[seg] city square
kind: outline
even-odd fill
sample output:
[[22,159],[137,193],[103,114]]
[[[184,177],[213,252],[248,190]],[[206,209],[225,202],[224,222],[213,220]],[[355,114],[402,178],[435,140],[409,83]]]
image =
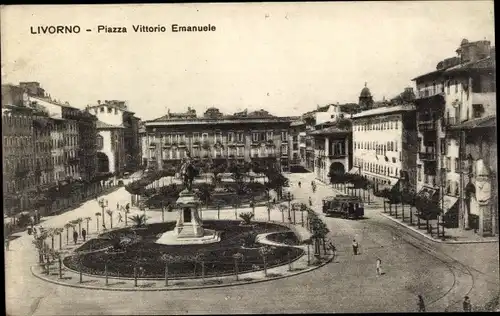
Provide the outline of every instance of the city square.
[[[489,23],[491,4],[484,2],[454,3],[450,26],[427,15],[425,5],[409,3],[405,6],[384,4],[318,4],[317,18],[313,18],[305,3],[298,12],[271,5],[218,11],[243,18],[263,18],[254,32],[241,36],[223,20],[197,23],[210,25],[210,32],[196,34],[196,28],[172,38],[168,27],[157,24],[161,32],[140,32],[143,46],[160,47],[158,37],[177,41],[179,57],[169,50],[140,52],[155,66],[150,68],[136,57],[139,47],[91,27],[80,44],[81,67],[61,67],[72,58],[55,60],[49,48],[61,40],[39,31],[28,35],[46,39],[33,61],[68,72],[68,78],[89,77],[70,87],[51,70],[33,66],[13,67],[27,53],[8,50],[2,86],[5,287],[7,315],[91,315],[293,313],[499,312],[500,286],[496,118],[496,75],[494,28]],[[352,38],[340,35],[333,25],[348,25],[354,7],[365,17],[370,7],[402,29],[431,25],[440,30],[424,39],[415,32],[387,47],[375,38],[393,41],[385,26],[361,31],[354,27]],[[302,43],[325,44],[319,35],[304,31],[281,37],[261,30],[278,30],[292,20],[302,31],[304,14],[311,29],[331,25],[327,33],[350,46],[339,51],[364,51],[348,56],[361,67],[351,67],[320,49],[309,51]],[[1,14],[18,25],[26,14],[12,6]],[[218,57],[217,52],[243,53],[249,65]],[[204,50],[182,53],[187,36],[192,36]],[[369,54],[355,38],[372,43],[378,63],[364,60]],[[180,14],[192,16],[208,6],[171,7]],[[145,11],[157,17],[159,5],[128,11],[131,17]],[[423,43],[420,51],[404,48],[418,39]],[[435,2],[435,12],[449,12],[445,3]],[[3,33],[10,40],[24,36],[22,31]],[[89,48],[95,40],[107,48],[97,52]],[[238,45],[226,46],[226,36],[237,38]],[[34,6],[40,16],[32,15],[34,26],[45,12]],[[264,58],[261,51],[247,54],[256,45],[270,55]],[[334,6],[346,14],[334,21]],[[399,18],[413,12],[406,25]],[[101,7],[102,12],[118,12],[116,8]],[[390,67],[401,69],[396,78]],[[64,7],[54,8],[63,17]],[[116,69],[129,69],[127,76]]]

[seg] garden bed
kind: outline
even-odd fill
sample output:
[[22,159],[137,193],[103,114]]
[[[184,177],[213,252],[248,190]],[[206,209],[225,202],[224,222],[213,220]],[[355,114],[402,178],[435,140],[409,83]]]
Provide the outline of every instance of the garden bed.
[[290,231],[286,232],[282,232],[270,234],[266,236],[266,239],[273,242],[285,244],[290,245],[299,245],[300,243],[298,238],[295,233],[291,232],[293,231]]
[[[294,234],[286,227],[275,224],[255,222],[256,226],[252,227],[240,226],[240,221],[210,221],[206,220],[203,226],[208,229],[223,231],[220,242],[206,245],[192,245],[172,246],[156,244],[157,236],[175,227],[175,222],[161,223],[148,225],[146,229],[136,230],[132,228],[125,228],[102,234],[99,239],[91,240],[77,249],[76,254],[64,259],[64,264],[74,270],[80,270],[84,273],[99,275],[103,275],[107,264],[108,276],[133,277],[134,266],[140,268],[140,278],[164,278],[165,263],[161,258],[163,254],[169,254],[181,258],[176,262],[168,263],[169,275],[174,278],[185,277],[201,277],[201,262],[196,260],[194,256],[200,253],[204,254],[205,276],[212,276],[230,274],[234,273],[234,260],[232,256],[238,252],[243,254],[243,259],[239,261],[239,271],[243,273],[263,269],[263,261],[258,248],[242,248],[245,241],[245,236],[252,231],[256,234],[275,232],[287,232]],[[302,255],[303,251],[297,248],[289,247],[275,247],[267,257],[267,268],[288,263],[289,256],[293,260]],[[114,252],[100,252],[96,251],[116,244],[116,235],[138,236],[139,242],[131,245],[125,250],[118,250]],[[287,238],[293,238],[288,233]],[[86,253],[91,250],[96,252]]]

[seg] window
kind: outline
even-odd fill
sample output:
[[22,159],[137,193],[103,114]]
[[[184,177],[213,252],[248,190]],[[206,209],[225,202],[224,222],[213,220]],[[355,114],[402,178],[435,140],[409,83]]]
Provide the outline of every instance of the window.
[[208,133],[202,133],[202,139],[203,143],[205,141],[207,141],[208,137]]
[[106,108],[109,110],[106,112],[111,113],[112,113],[113,108],[111,107]]
[[195,142],[199,141],[200,137],[200,133],[196,132],[194,132],[192,138],[193,138],[193,142]]
[[273,133],[272,131],[268,131],[266,134],[266,139],[267,141],[272,140],[273,140]]
[[235,141],[234,133],[233,132],[229,132],[228,135],[228,142],[231,143]]
[[480,118],[481,116],[484,112],[484,108],[482,104],[474,104],[472,105],[473,109],[473,118]]
[[104,108],[105,107],[100,107],[100,111],[101,113],[105,111]]
[[399,126],[398,122],[399,121],[395,121],[395,129],[398,129],[398,124]]
[[455,85],[455,93],[458,93],[458,82],[456,79],[454,83]]
[[417,165],[417,181],[422,181],[422,167],[421,165]]
[[450,194],[451,192],[451,187],[452,183],[451,185],[451,180],[447,180],[446,185],[446,194]]
[[447,86],[447,94],[450,94],[450,80],[447,80],[446,84]]
[[450,172],[451,170],[451,159],[450,157],[446,157],[446,171]]
[[288,153],[288,145],[282,145],[281,147],[282,155],[287,155]]
[[286,131],[282,131],[281,134],[281,140],[282,142],[286,142],[288,138],[288,132]]
[[115,115],[119,113],[118,112],[116,108],[114,108],[114,113]]
[[215,142],[221,142],[222,144],[223,140],[222,138],[222,134],[221,132],[217,132],[214,134]]
[[443,155],[447,155],[447,145],[445,139],[446,138],[441,138],[441,149],[440,147],[441,151],[442,156]]
[[395,150],[397,153],[398,149],[398,144],[399,143],[395,142]]

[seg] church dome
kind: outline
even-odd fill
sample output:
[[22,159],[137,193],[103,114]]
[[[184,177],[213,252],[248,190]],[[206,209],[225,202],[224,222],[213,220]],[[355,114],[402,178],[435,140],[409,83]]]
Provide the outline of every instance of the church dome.
[[367,98],[365,97],[370,97],[372,96],[370,91],[365,82],[365,87],[361,90],[360,97]]

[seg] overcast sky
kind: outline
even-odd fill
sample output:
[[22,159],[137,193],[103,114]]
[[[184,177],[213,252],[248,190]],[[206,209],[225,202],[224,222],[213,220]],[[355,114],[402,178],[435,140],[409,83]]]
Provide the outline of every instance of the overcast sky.
[[[11,6],[2,8],[1,16],[2,82],[16,84],[20,81],[39,81],[52,97],[79,107],[109,99],[127,100],[132,111],[145,120],[165,115],[167,107],[173,112],[183,111],[189,106],[194,107],[200,115],[210,106],[218,107],[222,112],[231,113],[245,109],[266,109],[277,115],[297,115],[328,103],[356,102],[360,91],[366,81],[376,100],[393,97],[412,83],[411,79],[420,74],[433,70],[440,60],[453,56],[463,37],[470,41],[488,39],[494,44],[493,2],[469,1],[420,2],[311,3],[148,5]],[[29,28],[42,25],[79,25],[83,31],[79,34],[57,35],[32,35]],[[216,32],[194,33],[171,33],[170,24],[189,25],[216,25]],[[168,27],[166,33],[134,33],[131,26],[137,24]],[[99,24],[127,27],[128,34],[96,34]],[[88,27],[94,31],[85,32]]]

